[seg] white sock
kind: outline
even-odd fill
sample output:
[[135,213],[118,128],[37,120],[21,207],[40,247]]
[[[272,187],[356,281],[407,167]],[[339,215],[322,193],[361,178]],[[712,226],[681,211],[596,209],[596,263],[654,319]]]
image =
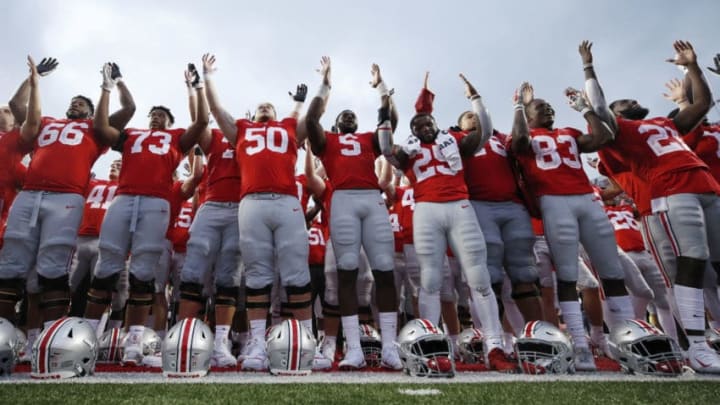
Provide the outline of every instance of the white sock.
[[559,305],[562,312],[563,319],[568,331],[573,339],[574,345],[576,347],[582,347],[587,348],[589,347],[583,324],[582,313],[581,314],[580,303],[577,301],[560,301]]
[[344,335],[346,339],[346,343],[348,350],[356,349],[360,349],[359,322],[358,315],[354,315],[350,316],[342,316],[341,319],[343,330]]
[[251,337],[260,341],[265,341],[265,332],[267,323],[265,318],[261,318],[263,319],[250,320],[250,335]]
[[424,288],[420,288],[418,299],[419,313],[420,318],[429,320],[434,324],[438,324],[441,312],[440,297],[439,289],[436,293],[428,293]]
[[397,312],[381,312],[378,314],[381,331],[381,335],[382,343],[383,348],[388,347],[394,347],[394,343],[397,337]]
[[703,296],[703,291],[704,290],[676,284],[674,288],[675,297],[683,326],[686,330],[704,330],[705,318],[705,312]]
[[608,311],[604,313],[604,317],[607,324],[611,331],[625,320],[634,319],[634,312],[632,303],[628,295],[624,295],[622,296],[606,296],[605,301]]
[[334,360],[337,346],[336,345],[336,336],[326,335],[322,345],[323,351],[323,355],[332,360]]
[[229,334],[230,329],[230,325],[216,325],[215,330],[215,346],[219,346],[223,344],[227,341]]
[[485,337],[485,345],[488,353],[495,348],[499,347],[503,347],[502,337],[504,333],[499,318],[499,312],[495,294],[489,287],[486,293],[482,293],[475,290],[471,290],[471,297],[470,304],[475,308],[483,326],[482,330]]

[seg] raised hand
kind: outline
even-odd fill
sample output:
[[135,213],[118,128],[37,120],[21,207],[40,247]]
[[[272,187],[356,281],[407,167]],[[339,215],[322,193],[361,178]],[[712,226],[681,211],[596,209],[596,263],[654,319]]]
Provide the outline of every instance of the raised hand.
[[27,63],[29,70],[29,81],[31,85],[35,86],[38,84],[39,74],[37,67],[33,59],[29,54],[27,57]]
[[520,93],[520,89],[518,88],[517,87],[514,91],[512,99],[513,106],[515,107],[522,108],[522,103]]
[[217,69],[215,66],[216,59],[214,55],[207,53],[202,56],[203,68],[203,73],[207,75],[207,74],[211,74],[215,72]]
[[39,75],[44,77],[51,73],[58,66],[59,62],[54,58],[49,58],[47,57],[42,59],[40,63],[36,65],[36,69]]
[[200,77],[199,73],[196,68],[196,66],[192,63],[188,63],[187,70],[184,72],[186,84],[190,87],[197,87],[200,82]]
[[121,80],[122,80],[122,75],[119,66],[115,63],[113,62],[109,65],[111,65],[111,79],[116,83]]
[[665,86],[668,90],[668,93],[663,93],[663,97],[671,101],[676,104],[678,104],[687,100],[683,86],[683,82],[676,78],[674,78],[666,83]]
[[686,66],[690,64],[696,63],[697,57],[695,52],[692,46],[689,42],[685,41],[675,41],[673,44],[673,48],[675,49],[676,53],[674,58],[670,58],[665,61],[681,66]]
[[327,56],[322,56],[320,63],[320,68],[315,70],[323,76],[323,84],[330,86],[331,66],[331,59]]
[[591,108],[584,93],[578,90],[571,87],[568,87],[565,91],[565,95],[570,106],[570,107],[579,112],[583,113],[583,114],[591,110]]
[[468,99],[475,97],[473,96],[478,96],[478,94],[476,90],[466,77],[465,78],[464,74],[460,73],[459,75],[460,79],[464,82],[465,86],[465,95]]
[[715,66],[714,67],[707,67],[707,69],[717,75],[720,75],[720,54],[716,54],[713,60]]
[[292,97],[294,101],[302,103],[305,102],[307,95],[307,86],[304,84],[299,84],[296,89],[296,93],[294,95],[293,93],[289,91],[288,94]]
[[523,105],[527,105],[534,100],[534,90],[532,86],[529,82],[522,82],[519,90],[521,99]]
[[591,65],[593,61],[593,57],[591,49],[593,44],[589,41],[583,40],[579,46],[578,50],[582,59],[583,65]]
[[425,90],[429,90],[429,84],[428,86],[429,78],[429,72],[428,70],[425,74],[423,87]]
[[101,87],[106,91],[110,91],[115,87],[115,82],[112,78],[112,64],[109,62],[103,65],[101,72],[103,80]]
[[379,66],[376,64],[372,64],[371,67],[371,71],[372,81],[371,79],[370,84],[373,88],[377,88],[377,87],[382,81],[382,79]]

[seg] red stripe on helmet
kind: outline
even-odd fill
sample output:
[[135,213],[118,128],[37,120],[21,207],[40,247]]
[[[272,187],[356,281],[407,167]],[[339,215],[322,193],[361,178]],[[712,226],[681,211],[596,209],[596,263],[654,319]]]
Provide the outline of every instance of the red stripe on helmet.
[[43,337],[38,348],[38,371],[41,375],[49,372],[49,358],[48,354],[49,346],[52,341],[57,333],[58,329],[68,320],[67,316],[57,320],[48,328],[47,333]]
[[289,330],[290,334],[289,338],[291,346],[290,355],[290,370],[294,371],[299,370],[300,344],[299,346],[300,332],[300,326],[298,320],[289,320]]
[[117,352],[119,335],[120,330],[117,328],[113,328],[111,331],[109,349],[108,359],[111,363],[117,360],[116,356]]
[[194,318],[186,318],[183,322],[183,324],[180,329],[181,330],[181,334],[178,340],[179,344],[178,351],[178,362],[177,367],[179,367],[179,372],[188,372],[190,367],[189,366],[189,343],[191,335],[191,330],[194,322]]
[[523,332],[523,336],[528,338],[532,336],[532,331],[534,328],[537,322],[538,321],[532,321],[527,323]]
[[424,326],[427,331],[434,334],[438,334],[439,333],[435,326],[429,321],[425,319],[419,319],[419,320],[423,326]]

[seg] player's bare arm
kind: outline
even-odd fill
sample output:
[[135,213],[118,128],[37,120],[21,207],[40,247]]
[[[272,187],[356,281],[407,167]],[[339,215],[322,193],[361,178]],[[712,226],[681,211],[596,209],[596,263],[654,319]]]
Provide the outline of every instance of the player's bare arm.
[[524,122],[524,132],[522,126],[517,126],[518,132],[511,132],[511,150],[516,153],[521,153],[529,149],[530,145],[529,131],[527,123],[527,118],[525,114],[525,110],[530,104],[534,98],[534,89],[529,82],[523,82],[520,87],[516,92],[518,96],[518,100],[514,100],[515,108],[514,123],[513,127],[515,130],[515,119],[522,119]]
[[116,85],[119,93],[121,108],[109,116],[109,122],[112,127],[121,131],[123,130],[132,118],[136,110],[136,106],[132,96],[127,87],[122,77],[119,66],[115,63],[111,63],[111,71],[110,76]]
[[[196,88],[200,82],[200,75],[193,63],[188,63],[188,67],[184,72],[185,82],[188,93],[188,107],[190,115],[192,121],[195,121],[197,116],[198,101],[198,91]],[[198,144],[204,152],[207,152],[211,144],[212,138],[211,130],[208,125],[202,132],[198,140]]]
[[614,133],[610,128],[591,107],[584,93],[578,90],[568,87],[565,91],[565,95],[571,108],[581,113],[586,120],[589,128],[589,134],[583,134],[577,138],[577,142],[579,151],[585,153],[594,152],[602,148],[606,144],[614,139]]
[[27,80],[29,84],[29,95],[26,119],[21,128],[21,137],[24,143],[29,144],[35,141],[35,140],[39,134],[42,116],[39,89],[38,87],[39,75],[37,68],[31,56],[28,55],[27,60],[27,64],[29,68],[29,76]]
[[[10,100],[8,105],[14,117],[16,126],[21,126],[25,119],[27,114],[27,106],[29,95],[29,91],[30,85],[28,79],[25,79]],[[36,66],[39,76],[43,77],[48,75],[55,70],[59,63],[55,58],[47,57],[42,59],[40,63]]]
[[216,70],[215,64],[216,60],[214,55],[208,54],[204,54],[202,58],[203,66],[203,72],[205,84],[205,92],[210,111],[217,122],[219,127],[230,144],[234,146],[236,144],[237,132],[236,120],[221,105],[219,101],[216,89],[215,89],[213,76]]
[[578,50],[583,64],[583,70],[585,78],[585,94],[590,106],[601,119],[610,127],[613,132],[617,132],[617,124],[616,119],[608,107],[604,94],[598,80],[594,69],[592,49],[593,43],[589,41],[585,40],[580,43]]
[[325,131],[320,123],[320,119],[325,111],[331,88],[331,82],[330,78],[331,72],[331,61],[329,57],[323,55],[320,67],[317,71],[322,75],[322,83],[316,96],[312,99],[307,111],[303,124],[302,122],[297,126],[305,126],[306,135],[313,153],[317,155],[324,151],[326,144]]
[[683,81],[676,78],[673,78],[665,84],[667,91],[663,93],[663,97],[677,105],[680,111],[684,110],[689,106],[689,102],[683,85]]
[[306,141],[306,151],[304,165],[304,172],[306,177],[308,189],[313,196],[320,198],[324,194],[326,187],[324,180],[318,175],[315,165],[315,156],[308,144],[310,142]]
[[[381,75],[379,65],[375,64],[371,64],[371,79],[370,84],[373,88],[377,89],[381,97],[381,109],[386,109],[388,112],[388,118],[393,134],[397,126],[398,116],[394,103],[393,103],[391,98],[393,91],[389,90]],[[385,140],[385,143],[380,143],[377,128],[373,136],[373,143],[375,150],[381,154],[385,154],[392,146],[392,139]],[[382,124],[382,122],[378,122],[378,126]]]
[[519,88],[515,90],[512,101],[514,110],[513,121],[513,125],[511,131],[511,147],[514,151],[525,150],[529,147],[529,130],[523,102],[522,93],[530,86],[528,82],[523,82]]
[[471,102],[473,112],[477,115],[479,127],[472,131],[466,136],[460,140],[459,145],[460,154],[464,157],[469,157],[475,154],[477,150],[485,144],[492,134],[493,130],[492,122],[487,110],[482,102],[482,99],[475,88],[461,72],[458,77],[464,82],[465,88],[465,95]]
[[197,145],[193,150],[193,154],[189,158],[189,168],[190,174],[184,181],[181,187],[181,192],[183,200],[186,200],[193,196],[198,186],[202,180],[204,167],[203,162],[203,154]]
[[112,63],[105,63],[101,71],[103,81],[101,85],[101,95],[93,120],[94,133],[97,139],[102,143],[106,145],[114,145],[117,143],[123,128],[116,128],[110,125],[109,118],[109,102],[110,94],[117,83],[112,77]]
[[197,92],[197,113],[195,118],[192,123],[180,137],[180,147],[183,153],[187,153],[199,140],[208,127],[209,121],[209,114],[207,98],[203,89],[204,83],[199,80],[193,85]]
[[687,68],[686,78],[691,82],[692,101],[687,107],[679,112],[673,120],[678,130],[681,134],[685,134],[689,132],[701,122],[710,109],[712,98],[710,90],[697,62],[697,56],[691,44],[686,41],[677,41],[672,45],[676,53],[675,57],[667,60],[669,62]]

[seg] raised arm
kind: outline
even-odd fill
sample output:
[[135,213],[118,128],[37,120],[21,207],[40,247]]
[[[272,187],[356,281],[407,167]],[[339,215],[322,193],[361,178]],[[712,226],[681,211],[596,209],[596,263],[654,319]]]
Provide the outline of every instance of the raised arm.
[[513,97],[513,107],[514,109],[513,124],[511,131],[511,150],[517,153],[527,150],[530,146],[529,128],[527,122],[524,106],[524,99],[529,98],[528,104],[533,99],[533,89],[528,82],[523,82],[518,89],[515,90]]
[[[381,97],[381,104],[386,103],[385,99],[391,99],[393,92],[393,90],[388,89],[387,85],[382,78],[379,65],[375,64],[371,64],[371,72],[372,78],[370,83],[373,88],[377,89]],[[398,116],[397,111],[392,100],[387,100],[390,110],[390,120],[393,132],[397,129]]]
[[[190,116],[192,121],[195,121],[197,116],[197,92],[195,88],[199,83],[200,79],[198,71],[193,63],[189,63],[187,69],[184,73],[186,86],[188,93],[188,105]],[[198,144],[205,153],[210,146],[212,139],[211,129],[207,126],[198,139]]]
[[197,113],[195,118],[191,124],[180,138],[180,144],[181,150],[185,153],[191,149],[199,140],[208,128],[209,120],[209,116],[208,105],[203,87],[203,82],[198,79],[192,83],[197,93]]
[[307,182],[307,187],[313,195],[319,197],[323,195],[325,191],[326,187],[324,180],[317,174],[315,165],[314,160],[315,158],[313,152],[306,141],[306,151],[304,168],[304,172],[306,176]]
[[112,63],[106,63],[103,67],[101,72],[103,78],[103,82],[101,86],[101,95],[94,116],[93,123],[95,135],[100,142],[106,145],[115,145],[119,138],[123,128],[116,128],[110,125],[109,118],[109,99],[111,91],[115,86],[115,81],[111,78],[112,70]]
[[589,129],[589,133],[582,135],[577,138],[577,142],[579,151],[585,153],[598,151],[606,144],[614,139],[614,132],[605,121],[600,118],[590,106],[585,94],[573,88],[566,88],[565,94],[569,104],[573,109],[581,113],[587,122]]
[[580,55],[583,63],[583,68],[585,79],[585,94],[590,106],[594,111],[610,128],[615,133],[617,129],[617,124],[615,116],[611,111],[608,106],[601,87],[597,79],[593,64],[592,43],[586,40],[581,42],[578,49]]
[[[14,117],[16,126],[21,126],[26,119],[27,111],[27,105],[30,94],[30,84],[28,79],[25,79],[22,83],[9,102],[8,105]],[[49,58],[45,57],[36,67],[39,76],[44,77],[51,73],[59,64],[55,58]]]
[[385,191],[393,185],[393,169],[389,162],[383,157],[379,157],[377,160],[379,166],[379,170],[378,183],[381,190]]
[[204,54],[202,58],[205,83],[205,92],[209,109],[227,140],[233,145],[236,145],[237,131],[236,121],[220,104],[214,84],[213,75],[216,69],[215,64],[215,56],[210,54]]
[[477,115],[478,119],[479,127],[460,140],[459,148],[460,152],[463,157],[469,157],[475,154],[478,149],[484,145],[493,133],[493,128],[491,120],[487,110],[482,102],[482,99],[474,87],[462,73],[459,75],[465,86],[465,95],[470,100],[473,112]]
[[666,61],[688,68],[687,69],[686,77],[691,83],[692,100],[687,107],[679,112],[673,120],[678,130],[681,134],[685,134],[689,132],[699,124],[704,118],[708,112],[711,106],[712,98],[709,87],[697,63],[697,56],[691,44],[685,41],[676,41],[673,45],[676,53],[675,57]]
[[203,162],[203,154],[199,147],[195,147],[189,163],[190,173],[181,186],[181,191],[183,200],[186,200],[193,196],[197,187],[202,180],[204,167]]
[[308,108],[304,121],[305,132],[310,144],[310,148],[315,155],[321,154],[325,150],[326,142],[325,131],[320,123],[320,119],[325,111],[331,87],[330,75],[331,73],[331,62],[329,57],[323,56],[321,59],[321,67],[317,70],[323,77],[322,83],[317,94],[312,100]]
[[110,115],[109,120],[110,126],[120,131],[122,131],[132,118],[136,110],[136,106],[132,96],[123,80],[119,67],[116,63],[111,63],[111,78],[117,86],[119,93],[121,108],[117,111]]
[[22,140],[25,144],[29,144],[33,143],[39,134],[42,116],[39,90],[38,83],[39,74],[32,57],[28,56],[27,59],[27,63],[30,73],[27,81],[29,85],[29,95],[26,118],[21,128],[21,136]]

